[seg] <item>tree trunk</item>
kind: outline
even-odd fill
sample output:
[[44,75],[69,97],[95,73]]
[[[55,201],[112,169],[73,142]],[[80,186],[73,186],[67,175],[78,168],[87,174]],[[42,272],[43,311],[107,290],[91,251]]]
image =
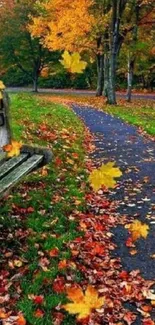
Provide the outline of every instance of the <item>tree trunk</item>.
[[127,101],[130,102],[131,102],[132,90],[133,75],[134,69],[134,61],[136,60],[132,59],[131,58],[129,53],[128,60],[128,67],[127,82],[128,86],[127,87]]
[[109,32],[109,73],[108,92],[108,103],[111,104],[116,104],[116,69],[117,57],[121,47],[122,43],[122,40],[120,43],[119,39],[121,39],[120,30],[120,22],[127,3],[127,0],[113,0],[112,2],[111,0],[112,6],[112,13],[111,26]]
[[105,53],[104,58],[104,89],[103,93],[105,97],[108,97],[108,91],[109,75],[109,61],[107,53]]
[[103,80],[104,82],[103,76],[104,60],[104,55],[102,54],[98,54],[97,57],[97,68],[98,76],[97,85],[96,96],[102,96],[103,90]]
[[110,57],[109,64],[109,74],[108,91],[108,104],[116,104],[116,94],[115,90],[116,76],[116,57],[115,53],[112,53]]
[[33,79],[33,90],[34,92],[38,92],[38,75],[36,74]]
[[138,35],[138,28],[139,10],[139,5],[136,5],[135,9],[136,17],[135,25],[133,29],[133,33],[132,46],[133,50],[131,54],[129,50],[128,61],[128,66],[127,83],[128,81],[127,90],[127,101],[130,102],[131,102],[132,91],[132,87],[133,79],[134,69],[136,58],[136,50],[135,52],[136,46]]

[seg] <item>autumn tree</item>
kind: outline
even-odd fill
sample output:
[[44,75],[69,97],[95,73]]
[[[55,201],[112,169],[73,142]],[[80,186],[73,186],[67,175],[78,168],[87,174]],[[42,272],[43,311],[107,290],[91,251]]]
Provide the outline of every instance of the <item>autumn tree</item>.
[[33,18],[33,24],[30,25],[30,31],[34,37],[39,37],[42,44],[51,51],[56,50],[66,50],[72,52],[76,52],[83,53],[88,58],[89,55],[90,62],[97,61],[98,80],[97,91],[97,95],[101,95],[103,88],[103,63],[104,59],[103,54],[103,38],[102,36],[103,32],[102,27],[105,23],[98,14],[98,10],[102,10],[103,3],[95,4],[96,8],[95,9],[96,15],[93,14],[93,8],[94,2],[91,0],[83,0],[79,2],[78,0],[53,0],[46,3],[38,5],[38,16]]
[[[136,68],[136,65],[137,61],[143,60],[145,57],[149,58],[149,53],[151,54],[154,42],[154,31],[152,27],[155,21],[155,16],[153,10],[152,11],[150,7],[150,12],[146,12],[146,15],[142,16],[142,18],[140,18],[141,10],[141,8],[138,4],[135,9],[135,13],[134,26],[125,43],[127,44],[127,49],[128,57],[127,59],[128,63],[127,82],[128,80],[127,89],[127,101],[130,102],[131,100],[131,95],[133,82],[134,70],[138,67],[138,63]],[[150,29],[152,30],[150,33]],[[140,75],[141,71],[139,71]],[[145,62],[144,65],[145,67]]]
[[38,78],[41,72],[45,65],[50,61],[51,57],[48,50],[41,45],[37,39],[33,39],[30,33],[27,28],[27,26],[30,21],[30,15],[35,13],[35,9],[34,5],[35,1],[29,0],[11,2],[6,0],[2,4],[0,11],[0,55],[1,65],[4,69],[8,69],[11,67],[16,67],[29,77],[28,79],[32,80],[34,87],[34,91],[37,91]]
[[[137,0],[133,1],[129,0],[111,0],[81,0],[80,2],[77,0],[52,0],[54,1],[42,2],[42,0],[38,6],[38,16],[33,17],[33,23],[30,27],[30,31],[34,37],[39,37],[42,44],[52,51],[54,49],[73,51],[77,51],[84,54],[88,52],[91,58],[97,58],[98,76],[97,95],[102,94],[103,82],[104,81],[104,91],[108,99],[109,104],[116,104],[116,73],[118,56],[123,43],[128,33],[136,29],[135,26],[135,13],[138,9],[138,15],[136,23],[138,25],[143,18],[152,8],[153,0]],[[103,78],[103,70],[104,72],[104,80]]]
[[[88,52],[92,58],[96,57],[97,63],[98,76],[97,95],[101,95],[103,88],[103,81],[106,86],[104,91],[108,98],[108,102],[112,104],[116,102],[115,93],[115,85],[116,63],[117,58],[122,42],[122,37],[120,37],[120,23],[126,6],[127,0],[113,1],[83,0],[79,2],[78,0],[64,0],[66,1],[56,0],[46,2],[41,5],[40,13],[39,17],[33,17],[33,24],[30,28],[31,32],[34,37],[40,37],[42,44],[50,50],[57,49],[84,52],[82,53]],[[103,76],[103,70],[104,72],[104,79]]]

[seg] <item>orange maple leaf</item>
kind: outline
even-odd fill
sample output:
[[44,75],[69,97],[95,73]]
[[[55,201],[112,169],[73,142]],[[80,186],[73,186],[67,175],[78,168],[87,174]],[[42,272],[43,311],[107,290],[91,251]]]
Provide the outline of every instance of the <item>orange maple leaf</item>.
[[105,300],[104,297],[99,298],[98,295],[98,293],[95,288],[89,285],[88,286],[84,294],[81,288],[79,287],[72,287],[67,289],[67,296],[70,301],[72,301],[72,302],[62,306],[62,308],[63,308],[71,314],[78,314],[78,319],[84,319],[90,316],[91,313],[93,309],[98,309],[102,307],[104,303]]
[[132,240],[135,241],[141,237],[146,238],[148,234],[149,228],[150,227],[146,224],[142,223],[138,220],[135,220],[134,222],[126,226],[126,227],[131,233]]
[[11,157],[15,156],[19,156],[20,152],[20,148],[22,147],[22,144],[23,143],[19,142],[12,140],[11,143],[4,146],[3,145],[3,149],[6,153],[7,151],[7,157],[11,158]]

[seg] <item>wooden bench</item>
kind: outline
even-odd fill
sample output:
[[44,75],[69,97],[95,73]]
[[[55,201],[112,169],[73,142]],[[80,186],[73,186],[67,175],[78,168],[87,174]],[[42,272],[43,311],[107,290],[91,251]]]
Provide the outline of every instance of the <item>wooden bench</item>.
[[5,91],[2,92],[2,97],[0,100],[0,197],[7,193],[10,189],[26,175],[40,167],[41,167],[49,163],[52,159],[52,152],[48,149],[39,147],[32,147],[27,145],[23,145],[20,151],[20,155],[16,157],[6,158],[6,154],[3,150],[3,146],[11,142],[11,133],[9,115],[9,98]]

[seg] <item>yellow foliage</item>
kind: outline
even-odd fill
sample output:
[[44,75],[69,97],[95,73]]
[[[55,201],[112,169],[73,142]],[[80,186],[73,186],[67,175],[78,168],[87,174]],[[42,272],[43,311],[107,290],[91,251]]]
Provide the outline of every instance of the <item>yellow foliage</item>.
[[12,139],[11,143],[4,146],[3,145],[3,149],[6,153],[7,151],[7,157],[10,158],[14,156],[19,156],[20,152],[20,148],[22,147],[22,143],[21,142],[13,141]]
[[149,230],[149,226],[146,224],[142,223],[138,220],[135,220],[134,222],[129,225],[126,226],[126,227],[131,233],[132,240],[135,241],[141,237],[146,238],[148,234]]
[[68,51],[65,51],[63,55],[62,54],[63,60],[60,60],[61,63],[69,72],[74,73],[82,73],[85,68],[86,68],[87,64],[86,62],[81,60],[81,58],[80,54],[76,52],[70,55]]
[[[95,21],[93,16],[90,12],[90,9],[93,3],[93,0],[54,0],[43,3],[40,2],[41,9],[42,8],[40,16],[36,17],[32,17],[32,24],[28,27],[33,37],[42,37],[42,42],[48,49],[53,50],[67,50],[73,52],[83,50],[83,47],[87,48],[90,44],[90,41],[88,35],[91,31]],[[41,14],[44,12],[46,14]]]
[[104,164],[98,169],[93,170],[89,177],[89,181],[94,190],[96,191],[100,189],[102,185],[103,185],[108,188],[113,188],[116,184],[116,180],[113,178],[117,178],[121,176],[122,174],[122,173],[119,168],[115,167],[114,166],[115,162],[109,162],[106,164]]
[[62,306],[63,308],[71,314],[78,314],[78,319],[83,319],[89,316],[91,313],[93,309],[98,309],[102,307],[104,303],[105,300],[104,297],[99,298],[96,289],[89,285],[88,286],[84,294],[81,288],[69,288],[67,291],[67,296],[70,301],[72,301],[72,302]]
[[5,87],[4,83],[0,80],[0,99],[4,98],[3,97],[2,90],[6,89],[5,88]]
[[5,85],[4,85],[3,81],[0,80],[0,90],[4,90],[5,89]]
[[40,74],[43,78],[47,78],[49,75],[49,68],[48,67],[44,67],[41,72]]

